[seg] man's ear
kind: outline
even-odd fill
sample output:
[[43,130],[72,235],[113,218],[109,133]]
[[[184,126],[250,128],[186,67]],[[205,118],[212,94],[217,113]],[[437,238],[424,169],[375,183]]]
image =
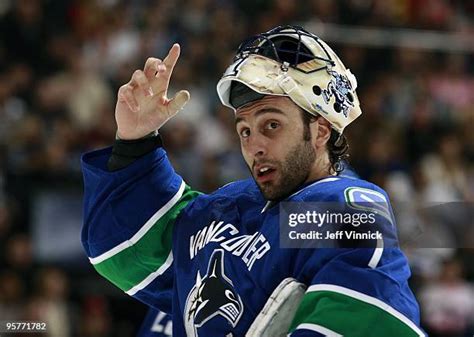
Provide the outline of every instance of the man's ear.
[[313,134],[317,135],[315,141],[316,148],[319,149],[325,147],[327,143],[329,140],[331,133],[331,128],[330,124],[327,120],[322,117],[318,117],[313,127],[317,129],[315,133]]

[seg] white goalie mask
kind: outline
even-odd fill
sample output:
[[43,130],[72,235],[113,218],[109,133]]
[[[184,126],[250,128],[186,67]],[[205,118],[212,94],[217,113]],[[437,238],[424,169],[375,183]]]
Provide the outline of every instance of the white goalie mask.
[[222,104],[235,110],[243,105],[267,95],[287,96],[296,104],[306,111],[315,116],[321,116],[328,120],[333,128],[341,134],[346,127],[361,114],[359,102],[356,92],[357,82],[355,76],[347,69],[331,48],[321,39],[299,27],[293,26],[281,26],[251,38],[240,45],[233,63],[227,69],[217,85],[217,91]]

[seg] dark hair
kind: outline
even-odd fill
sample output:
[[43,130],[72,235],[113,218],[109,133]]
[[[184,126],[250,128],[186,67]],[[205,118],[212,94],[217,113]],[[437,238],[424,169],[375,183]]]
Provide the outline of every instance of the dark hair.
[[[343,161],[347,160],[349,156],[348,149],[349,151],[349,145],[345,135],[341,134],[335,130],[331,128],[331,134],[329,139],[327,143],[327,148],[329,159],[331,165],[331,169],[338,174],[343,171],[344,167]],[[307,112],[301,109],[301,114],[304,126],[303,137],[304,141],[309,141],[311,138],[311,131],[308,125],[317,119],[317,117],[311,115]]]
[[349,148],[349,144],[345,135],[339,133],[332,128],[330,137],[327,143],[327,146],[329,158],[331,164],[331,168],[337,173],[335,174],[340,174],[344,169],[344,163],[350,156],[348,152]]

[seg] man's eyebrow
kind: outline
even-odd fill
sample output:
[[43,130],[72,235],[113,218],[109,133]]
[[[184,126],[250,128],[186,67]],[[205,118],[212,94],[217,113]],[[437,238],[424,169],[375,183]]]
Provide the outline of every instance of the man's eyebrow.
[[[283,114],[285,113],[281,110],[277,108],[271,107],[266,107],[259,110],[255,113],[255,116],[258,116],[267,113],[274,113]],[[235,125],[236,125],[244,120],[242,117],[237,117],[235,120]]]

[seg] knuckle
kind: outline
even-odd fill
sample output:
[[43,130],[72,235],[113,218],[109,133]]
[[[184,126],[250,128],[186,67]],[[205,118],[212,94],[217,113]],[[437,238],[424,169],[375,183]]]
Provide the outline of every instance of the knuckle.
[[146,84],[147,82],[146,78],[143,72],[141,72],[137,74],[136,77],[137,82],[141,85]]
[[119,87],[118,92],[119,95],[123,95],[127,90],[129,88],[129,84],[127,84],[129,83],[125,84]]
[[131,99],[129,98],[134,96],[133,95],[131,89],[127,87],[128,88],[125,88],[121,91],[119,91],[118,96],[123,99]]
[[141,72],[141,70],[135,70],[132,76],[132,78],[136,78],[140,76]]

